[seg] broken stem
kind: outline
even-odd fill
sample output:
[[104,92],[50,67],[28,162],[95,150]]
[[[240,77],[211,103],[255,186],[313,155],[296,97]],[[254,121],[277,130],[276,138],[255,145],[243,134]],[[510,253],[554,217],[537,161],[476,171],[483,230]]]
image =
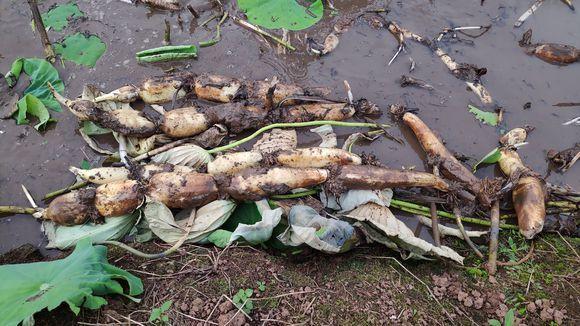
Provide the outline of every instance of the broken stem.
[[166,19],[165,18],[165,23],[164,40],[164,44],[166,45],[170,45],[171,43],[171,26],[168,20]]
[[[444,51],[431,41],[420,35],[411,32],[401,27],[397,23],[390,21],[388,28],[392,35],[401,35],[405,38],[411,39],[421,44],[430,48],[441,60],[448,68],[455,77],[460,65],[452,58]],[[464,81],[467,85],[480,99],[483,104],[491,104],[493,100],[490,94],[484,86],[480,82],[470,81]]]
[[51,192],[47,194],[43,197],[44,200],[52,198],[57,196],[71,191],[77,189],[81,188],[87,185],[89,183],[85,181],[81,182],[78,182],[68,187]]
[[466,232],[464,227],[461,221],[461,213],[460,211],[456,206],[453,210],[455,217],[456,223],[463,236],[464,239],[468,245],[475,253],[479,258],[483,258],[483,254],[482,254],[471,240],[467,233]]
[[[439,224],[437,212],[436,203],[431,201],[430,206],[430,211],[432,226],[432,233],[434,241],[436,246],[439,247],[441,246],[441,242],[439,228]],[[439,171],[438,167],[434,164],[432,171],[433,169],[433,174],[438,177],[439,175]]]
[[212,39],[208,41],[203,41],[199,43],[200,48],[201,47],[206,47],[214,45],[220,41],[221,39],[221,26],[225,20],[226,20],[229,15],[229,13],[225,11],[222,17],[216,26],[216,33],[215,38]]
[[38,7],[37,0],[27,0],[33,17],[34,23],[42,41],[46,59],[52,63],[55,61],[55,54],[48,36]]
[[200,27],[203,27],[204,26],[213,20],[219,17],[219,16],[214,14],[200,24]]
[[236,17],[232,17],[236,23],[253,31],[263,36],[264,36],[268,37],[292,51],[296,51],[296,48],[294,47],[289,43],[269,33],[250,23],[244,20],[242,20]]
[[496,200],[492,205],[490,217],[491,218],[490,235],[490,239],[488,253],[488,257],[487,270],[489,274],[493,276],[497,271],[497,258],[498,246],[499,228],[499,224],[500,220],[499,217],[500,213],[499,206],[499,201]]
[[[429,207],[423,206],[417,204],[396,199],[391,199],[391,206],[400,210],[419,215],[430,217],[430,211]],[[476,218],[468,217],[461,217],[461,221],[464,222],[488,227],[492,224],[489,221]],[[437,211],[438,216],[452,219],[456,219],[454,215],[444,211]],[[504,229],[519,230],[518,226],[510,224],[500,224],[500,228]]]
[[545,204],[549,207],[556,207],[574,210],[579,208],[578,204],[568,201],[549,201]]
[[522,14],[514,24],[514,27],[520,27],[529,17],[530,16],[543,4],[544,0],[537,0],[529,9]]
[[273,199],[291,199],[305,197],[307,196],[316,194],[320,192],[320,190],[316,189],[311,189],[313,190],[308,190],[306,191],[288,194],[280,195],[274,195],[270,197]]
[[160,253],[152,254],[144,253],[121,242],[115,241],[104,241],[101,243],[106,244],[114,245],[126,250],[131,253],[135,255],[143,258],[152,259],[156,259],[166,257],[180,248],[182,244],[186,241],[193,227],[196,214],[194,209],[188,219],[184,233],[173,246],[166,250]]
[[31,207],[26,207],[7,205],[9,206],[0,206],[0,214],[27,214],[31,215],[37,212],[39,210],[38,209]]
[[193,16],[193,17],[197,19],[197,18],[201,17],[200,16],[197,12],[191,5],[192,4],[189,4],[186,6],[189,11]]
[[160,153],[161,153],[178,146],[193,141],[191,138],[184,138],[186,139],[182,139],[174,141],[152,150],[146,153],[140,155],[134,158],[133,160],[138,162],[149,158]]
[[344,122],[342,121],[326,120],[322,120],[318,121],[299,122],[291,123],[275,123],[261,128],[252,134],[246,137],[239,140],[226,145],[208,150],[208,153],[212,154],[232,149],[255,138],[261,134],[269,130],[277,128],[293,128],[315,126],[327,125],[345,127],[365,127],[372,128],[385,127],[390,127],[389,125],[372,123]]

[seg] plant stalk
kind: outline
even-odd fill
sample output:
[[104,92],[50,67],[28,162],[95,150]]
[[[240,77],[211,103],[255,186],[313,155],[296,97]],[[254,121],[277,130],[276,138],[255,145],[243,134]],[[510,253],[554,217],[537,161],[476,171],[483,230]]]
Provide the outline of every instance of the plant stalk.
[[155,155],[161,153],[178,146],[184,144],[194,141],[193,140],[192,138],[183,138],[185,139],[180,139],[164,145],[148,152],[135,157],[133,160],[137,162],[140,161],[150,158]]
[[170,45],[171,43],[171,26],[168,20],[166,18],[164,22],[165,23],[164,40],[164,44],[166,45]]
[[44,24],[38,7],[37,0],[27,0],[33,17],[34,23],[42,41],[46,59],[53,64],[55,61],[55,54],[50,41],[47,34],[46,29]]
[[81,188],[89,184],[85,181],[82,182],[78,182],[72,185],[65,188],[54,191],[47,194],[43,197],[43,200],[49,199],[60,195],[71,191],[77,189]]
[[456,206],[453,210],[455,217],[456,223],[459,229],[462,234],[464,239],[468,245],[475,253],[479,258],[483,258],[483,255],[471,240],[464,227],[461,220],[461,213],[460,211]]
[[489,242],[487,270],[489,274],[493,276],[497,271],[497,256],[498,248],[499,226],[500,219],[499,216],[499,201],[496,200],[493,204],[491,209],[491,213],[490,242]]
[[[430,217],[430,211],[429,207],[423,206],[417,204],[395,199],[391,199],[391,206],[400,210],[419,215]],[[468,217],[461,217],[461,221],[464,222],[488,227],[492,224],[489,221],[476,218]],[[440,217],[450,218],[456,220],[454,215],[444,211],[437,211],[437,215]],[[520,230],[516,225],[508,224],[500,224],[500,228],[505,229]]]
[[[441,241],[439,227],[439,223],[438,219],[436,203],[431,201],[430,206],[430,212],[432,224],[431,226],[432,230],[432,235],[436,246],[439,247],[441,246]],[[432,169],[435,176],[439,177],[439,170],[438,166],[434,165]]]
[[296,51],[296,48],[294,47],[289,43],[269,33],[250,23],[244,20],[242,20],[236,17],[232,17],[236,23],[253,31],[263,36],[264,36],[268,37],[292,51]]
[[391,127],[388,125],[381,125],[373,123],[367,123],[349,122],[326,120],[321,120],[319,121],[298,122],[294,123],[275,123],[261,128],[252,134],[246,137],[239,140],[226,145],[208,150],[208,153],[212,154],[232,149],[255,138],[261,134],[272,129],[279,128],[293,128],[314,126],[327,125],[337,126],[344,127],[360,127],[377,128],[378,126],[387,127]]
[[319,193],[321,191],[317,189],[311,189],[313,190],[309,190],[301,192],[289,194],[279,195],[274,195],[270,197],[273,199],[291,199],[304,197]]
[[27,214],[31,215],[39,211],[35,208],[31,207],[26,207],[7,205],[9,206],[0,206],[0,214]]

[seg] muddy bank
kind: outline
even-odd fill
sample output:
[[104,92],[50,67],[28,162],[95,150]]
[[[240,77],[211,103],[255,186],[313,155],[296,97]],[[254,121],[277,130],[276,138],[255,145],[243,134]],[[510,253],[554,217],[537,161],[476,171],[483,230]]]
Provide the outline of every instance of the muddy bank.
[[[70,31],[90,31],[100,36],[107,45],[107,50],[92,70],[69,62],[55,65],[66,85],[66,94],[71,97],[78,95],[85,83],[93,83],[106,90],[156,75],[174,67],[180,70],[216,73],[250,79],[270,78],[275,75],[282,81],[312,86],[327,85],[334,88],[336,97],[345,97],[342,81],[348,80],[356,97],[365,97],[381,106],[386,111],[388,104],[399,102],[420,110],[420,117],[446,141],[448,148],[476,160],[497,144],[498,129],[480,123],[466,110],[469,102],[479,105],[477,97],[465,89],[465,84],[448,73],[447,68],[423,46],[410,42],[408,53],[402,53],[391,66],[386,66],[398,46],[387,30],[376,30],[363,22],[357,23],[341,36],[339,47],[321,60],[303,53],[278,55],[274,48],[229,20],[222,27],[222,40],[217,45],[202,49],[197,60],[160,64],[138,65],[134,57],[135,52],[162,44],[165,18],[172,24],[172,40],[177,45],[209,39],[214,33],[195,25],[212,15],[208,8],[195,23],[187,12],[182,13],[183,24],[180,29],[177,15],[151,10],[117,1],[100,2],[78,1],[79,8],[89,17],[73,24]],[[577,78],[580,74],[580,65],[560,66],[549,65],[524,53],[517,42],[527,27],[534,26],[534,39],[580,46],[580,19],[564,5],[547,3],[518,30],[512,24],[527,7],[527,2],[514,5],[487,0],[482,7],[477,3],[458,3],[450,1],[407,1],[400,4],[392,3],[387,17],[420,34],[433,37],[445,26],[492,24],[491,30],[471,46],[464,43],[447,44],[443,47],[458,61],[489,68],[482,80],[492,95],[505,110],[504,122],[507,129],[526,124],[537,127],[528,139],[530,143],[519,151],[524,162],[543,175],[547,172],[546,153],[551,148],[563,149],[571,147],[580,140],[579,127],[560,125],[578,115],[578,108],[556,108],[551,105],[560,102],[579,102]],[[58,121],[42,134],[27,126],[16,126],[13,120],[0,120],[0,199],[5,204],[28,205],[19,185],[24,183],[39,202],[43,194],[74,182],[74,176],[66,170],[69,165],[79,165],[83,158],[98,167],[102,158],[88,148],[76,131],[77,119],[68,112],[53,114]],[[24,2],[1,1],[0,6],[0,44],[7,45],[0,48],[0,71],[6,72],[16,57],[33,57],[42,55],[41,44],[29,25],[28,5]],[[406,141],[404,146],[386,139],[359,148],[359,152],[374,153],[381,162],[393,168],[413,166],[423,169],[422,150],[407,129],[396,126],[390,132]],[[18,215],[0,219],[0,253],[25,243],[42,244],[40,225],[32,217]],[[326,17],[307,33],[321,41],[341,15],[354,15],[364,9],[377,7],[368,1],[334,1],[340,16]],[[434,86],[434,91],[399,87],[400,75],[408,73],[410,55],[416,62],[415,76]],[[556,184],[566,183],[580,189],[580,169],[576,166],[564,174],[551,173],[547,180]],[[492,166],[479,170],[478,176],[500,175]],[[316,140],[313,135],[301,135],[301,142],[307,146]],[[64,32],[52,32],[48,34],[54,41],[63,38]],[[353,130],[336,128],[341,140]],[[41,5],[44,10],[57,1],[46,1]],[[381,122],[391,123],[389,115],[384,113]],[[27,83],[21,82],[18,87],[21,92]],[[523,109],[526,102],[532,103],[530,109]]]

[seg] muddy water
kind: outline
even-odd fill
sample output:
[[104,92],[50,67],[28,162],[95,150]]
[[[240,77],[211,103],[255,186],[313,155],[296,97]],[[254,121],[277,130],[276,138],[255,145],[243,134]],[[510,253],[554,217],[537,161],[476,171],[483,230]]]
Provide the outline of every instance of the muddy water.
[[[422,45],[409,42],[409,51],[401,55],[390,67],[386,65],[398,46],[387,30],[376,30],[360,21],[341,36],[339,47],[330,55],[319,60],[306,54],[278,55],[272,46],[228,20],[222,28],[222,41],[215,46],[201,49],[198,60],[152,65],[138,65],[133,54],[140,50],[162,45],[164,18],[172,24],[172,40],[174,44],[185,44],[210,39],[213,33],[196,25],[213,14],[206,1],[190,1],[203,15],[196,22],[186,10],[181,15],[183,26],[178,26],[178,16],[116,1],[77,1],[88,19],[76,22],[60,33],[50,31],[49,36],[56,41],[68,33],[89,31],[100,36],[109,47],[93,70],[67,62],[56,66],[66,85],[66,94],[72,98],[79,94],[84,83],[94,83],[106,91],[154,75],[159,75],[169,68],[222,74],[253,79],[270,78],[275,75],[283,81],[313,86],[328,85],[335,88],[337,96],[344,97],[342,81],[348,80],[356,97],[366,97],[386,109],[390,103],[400,102],[419,109],[419,114],[445,141],[451,150],[476,159],[496,146],[498,129],[478,123],[467,110],[467,103],[479,104],[477,97],[447,71],[446,67]],[[527,55],[517,46],[517,42],[527,27],[534,27],[534,40],[580,45],[580,17],[558,1],[548,2],[518,30],[512,24],[528,5],[528,1],[511,2],[488,0],[481,7],[478,1],[411,1],[392,1],[388,18],[417,33],[433,38],[443,27],[492,24],[491,30],[472,45],[461,43],[448,44],[443,47],[458,61],[489,68],[482,80],[494,98],[505,110],[504,125],[509,128],[528,124],[537,127],[528,140],[530,144],[520,150],[523,160],[542,175],[548,171],[544,153],[550,148],[565,149],[580,141],[580,128],[561,124],[579,115],[580,108],[556,108],[551,105],[560,102],[580,102],[580,63],[564,67],[550,65]],[[68,111],[53,114],[59,121],[42,134],[27,126],[16,126],[13,120],[0,121],[0,204],[28,205],[19,185],[25,184],[39,203],[43,194],[74,182],[74,177],[66,171],[69,165],[78,165],[84,158],[97,167],[103,159],[87,147],[76,131],[77,121]],[[0,0],[0,71],[7,72],[16,57],[41,57],[43,53],[40,41],[30,28],[28,7],[25,1]],[[423,170],[423,153],[408,131],[395,126],[391,132],[405,140],[405,146],[383,138],[357,150],[374,153],[382,162],[392,167],[413,166]],[[29,216],[15,215],[0,219],[0,253],[25,243],[40,245],[44,242],[39,223]],[[382,1],[337,1],[338,17],[326,17],[307,34],[321,41],[341,15],[355,15],[363,10],[383,5]],[[412,76],[426,80],[435,87],[436,91],[399,87],[398,78],[408,72],[411,55],[417,66]],[[580,165],[576,166],[565,174],[550,173],[548,180],[556,184],[567,183],[580,189]],[[477,173],[481,176],[492,176],[499,172],[488,166]],[[42,12],[57,1],[43,1],[41,7]],[[337,129],[343,139],[354,130]],[[313,143],[315,137],[302,135],[303,143]],[[392,124],[387,113],[379,121]],[[305,46],[292,36],[292,42],[300,48]],[[532,103],[529,110],[522,109],[526,101]],[[18,88],[23,91],[27,82],[21,81]],[[296,34],[303,40],[305,32]]]

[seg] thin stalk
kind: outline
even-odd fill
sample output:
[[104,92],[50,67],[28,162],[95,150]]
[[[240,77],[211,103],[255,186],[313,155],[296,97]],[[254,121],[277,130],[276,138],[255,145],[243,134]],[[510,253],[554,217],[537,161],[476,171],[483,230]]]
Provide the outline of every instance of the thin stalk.
[[232,149],[255,138],[261,134],[272,129],[279,128],[289,128],[308,127],[313,126],[328,125],[344,127],[361,127],[376,128],[380,126],[385,127],[391,127],[388,125],[381,125],[373,123],[344,122],[344,121],[319,120],[321,121],[295,122],[297,123],[275,123],[261,128],[252,134],[246,137],[239,140],[226,145],[208,150],[208,153],[212,154]]
[[274,195],[270,197],[273,199],[291,199],[304,197],[319,193],[321,191],[317,189],[311,189],[313,190],[309,190],[301,192],[289,194],[279,195]]
[[168,20],[166,18],[164,22],[165,23],[164,40],[164,44],[166,45],[170,45],[171,43],[171,26]]
[[213,14],[211,17],[202,22],[199,26],[202,27],[204,26],[213,20],[219,17],[218,15]]
[[173,246],[166,250],[160,253],[152,254],[144,253],[121,242],[115,241],[104,241],[101,243],[107,244],[114,245],[119,247],[137,256],[149,259],[156,259],[166,257],[180,248],[182,244],[186,241],[193,227],[194,222],[196,215],[194,210],[190,215],[187,222],[184,234],[182,236]]
[[520,27],[534,12],[538,10],[540,6],[544,3],[544,0],[537,0],[537,1],[533,3],[531,7],[522,14],[514,24],[514,27]]
[[[412,203],[399,200],[395,199],[391,199],[391,206],[400,210],[419,215],[430,217],[430,212],[429,207],[419,205]],[[489,221],[475,218],[467,217],[461,217],[462,222],[484,226],[489,226],[492,224]],[[456,219],[454,215],[444,211],[437,211],[438,217],[444,217],[452,219]],[[508,224],[500,224],[500,228],[504,229],[519,230],[519,229],[516,225]]]
[[489,274],[493,276],[497,271],[497,258],[498,248],[499,226],[500,221],[499,216],[499,201],[495,201],[492,206],[491,211],[491,216],[490,239],[488,253],[488,257],[487,270]]
[[118,241],[109,240],[100,242],[106,244],[113,245],[125,250],[130,253],[142,258],[151,259],[156,259],[166,257],[175,251],[180,247],[182,243],[177,243],[167,250],[160,253],[154,254],[145,253],[134,248],[124,243]]
[[214,38],[210,40],[200,42],[199,45],[201,47],[205,47],[212,46],[218,43],[221,39],[221,26],[225,20],[226,20],[229,15],[229,13],[228,12],[224,12],[223,16],[217,24],[216,29],[216,34]]
[[31,215],[39,211],[35,208],[31,207],[26,207],[7,205],[9,206],[0,206],[0,214],[27,214]]
[[177,140],[170,143],[164,145],[158,148],[152,150],[146,153],[140,155],[134,158],[133,160],[138,162],[149,158],[157,154],[161,153],[178,146],[187,143],[191,142],[193,140],[190,138],[185,138],[183,139]]
[[570,209],[574,210],[579,208],[580,207],[576,204],[572,202],[566,201],[549,201],[545,204],[549,207],[558,207],[563,208]]
[[[430,212],[432,223],[432,233],[434,241],[436,246],[439,247],[441,246],[440,232],[439,229],[439,223],[438,219],[436,203],[431,201],[430,206]],[[434,165],[432,171],[433,169],[433,174],[438,177],[439,175],[439,170],[438,166]]]
[[199,18],[200,16],[197,12],[191,5],[192,4],[189,4],[186,6],[189,11],[195,19]]
[[47,194],[43,197],[44,200],[52,198],[71,191],[77,189],[81,188],[89,184],[85,181],[82,182],[78,182],[68,187],[51,192]]
[[42,41],[46,59],[52,63],[55,61],[55,54],[50,41],[47,34],[46,29],[44,24],[38,7],[37,0],[27,0],[33,17],[34,23]]
[[289,43],[269,33],[250,23],[244,20],[242,20],[236,17],[232,17],[236,23],[253,31],[261,35],[268,37],[292,51],[296,51],[296,48],[294,47]]
[[454,208],[453,210],[454,212],[456,223],[459,229],[462,234],[464,239],[468,245],[475,253],[479,258],[483,258],[483,255],[471,240],[466,231],[462,223],[461,218],[460,210],[458,208]]

